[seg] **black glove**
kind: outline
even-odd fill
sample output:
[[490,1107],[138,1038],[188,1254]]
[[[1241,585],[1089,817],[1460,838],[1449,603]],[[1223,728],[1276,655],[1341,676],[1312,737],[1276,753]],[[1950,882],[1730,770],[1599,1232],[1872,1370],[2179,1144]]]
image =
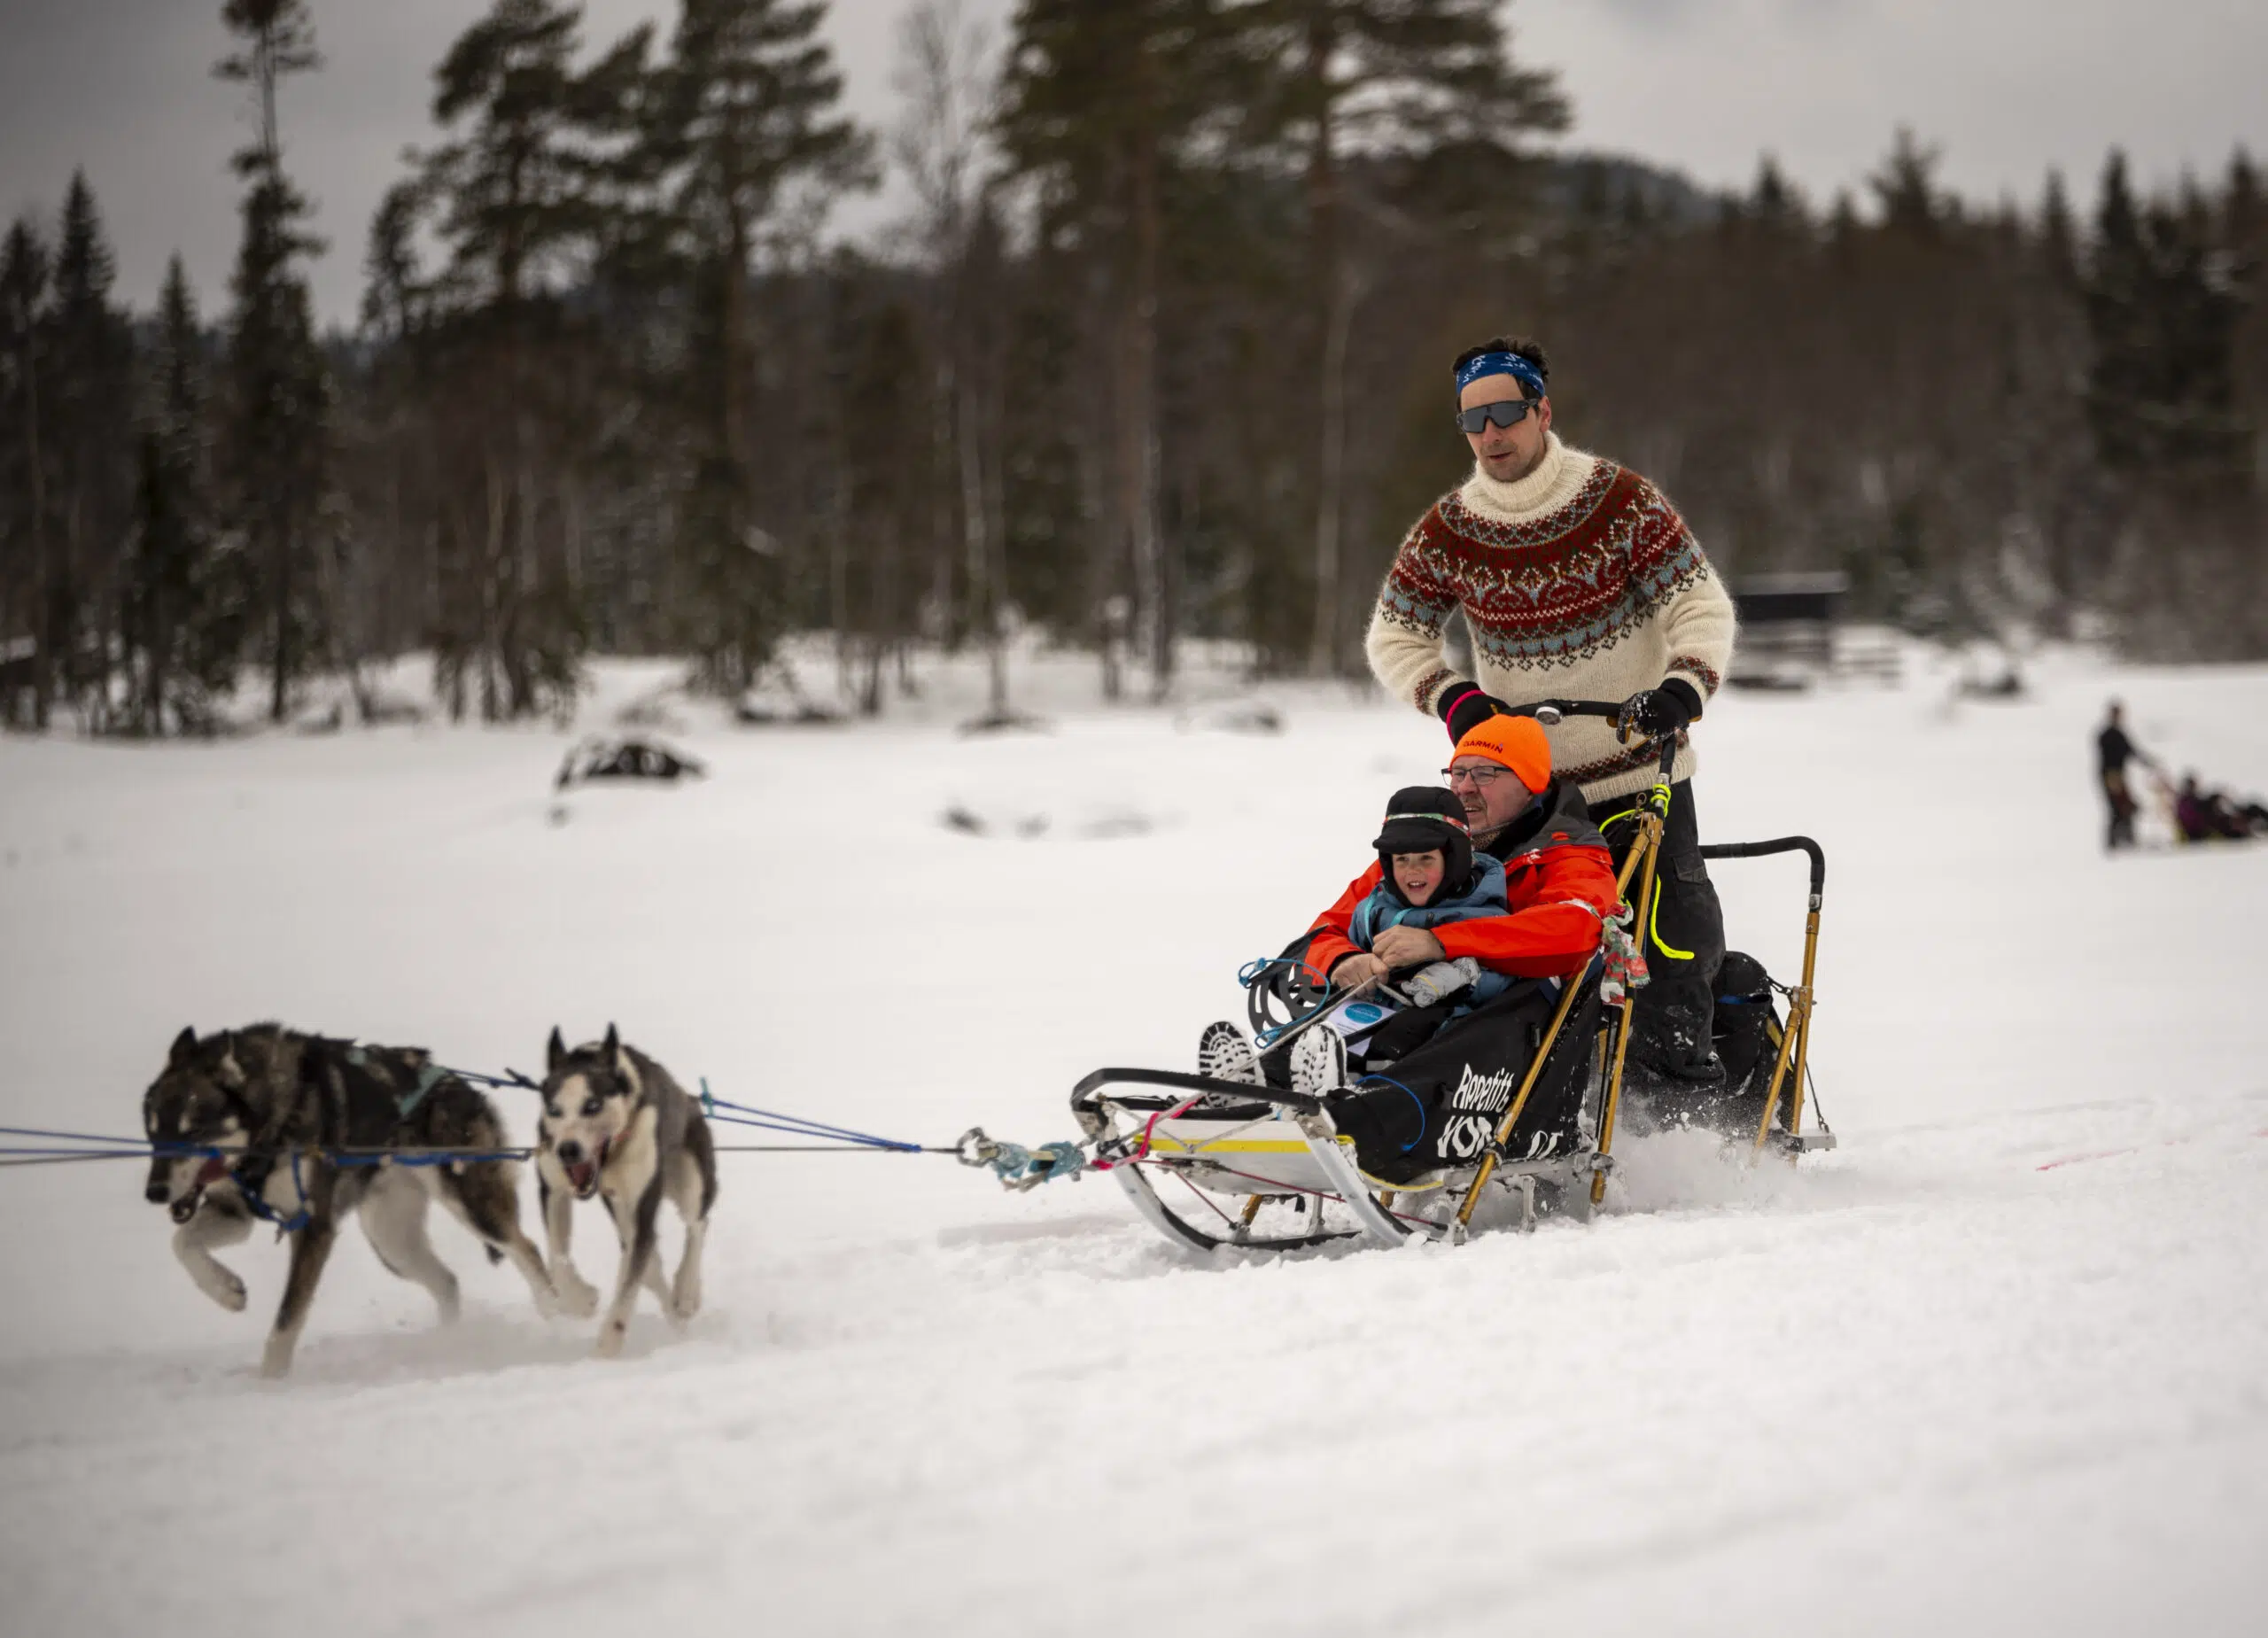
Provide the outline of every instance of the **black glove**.
[[1671,678],[1656,688],[1640,691],[1624,702],[1616,722],[1618,734],[1627,741],[1639,736],[1659,739],[1682,729],[1701,714],[1702,703],[1697,691],[1682,679]]
[[1436,705],[1438,712],[1444,721],[1453,745],[1475,726],[1498,714],[1510,714],[1510,708],[1502,701],[1486,694],[1477,684],[1467,682],[1448,686]]

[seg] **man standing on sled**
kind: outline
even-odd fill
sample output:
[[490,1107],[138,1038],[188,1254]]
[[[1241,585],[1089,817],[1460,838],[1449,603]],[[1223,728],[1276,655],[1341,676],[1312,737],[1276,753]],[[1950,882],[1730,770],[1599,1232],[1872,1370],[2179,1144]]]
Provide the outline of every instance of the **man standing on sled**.
[[[1712,1045],[1715,984],[1724,951],[1721,911],[1701,856],[1690,782],[1696,759],[1686,731],[1716,692],[1729,663],[1736,622],[1731,601],[1679,513],[1650,481],[1611,461],[1566,446],[1553,430],[1545,354],[1534,342],[1496,338],[1460,355],[1454,367],[1457,423],[1476,458],[1472,476],[1434,504],[1409,532],[1384,582],[1365,643],[1372,672],[1391,694],[1443,718],[1453,744],[1511,705],[1557,697],[1624,701],[1620,723],[1571,718],[1549,731],[1559,778],[1579,787],[1590,819],[1604,832],[1619,866],[1637,832],[1630,817],[1656,777],[1656,757],[1631,740],[1674,734],[1679,744],[1652,924],[1640,932],[1652,982],[1638,993],[1631,1063],[1667,1085],[1705,1093],[1721,1086],[1724,1073]],[[1447,664],[1443,624],[1461,606],[1473,637],[1476,679]],[[1472,842],[1485,851],[1496,838],[1476,829]]]

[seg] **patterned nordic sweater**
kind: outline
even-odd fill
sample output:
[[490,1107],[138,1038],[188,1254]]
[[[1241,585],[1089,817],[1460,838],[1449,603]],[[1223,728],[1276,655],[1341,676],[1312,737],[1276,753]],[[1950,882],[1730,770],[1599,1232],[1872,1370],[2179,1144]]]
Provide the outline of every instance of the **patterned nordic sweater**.
[[[1462,604],[1473,635],[1480,686],[1511,704],[1556,697],[1619,701],[1673,677],[1684,679],[1705,703],[1715,694],[1729,663],[1736,627],[1733,603],[1678,512],[1649,481],[1614,462],[1567,447],[1550,433],[1545,460],[1523,480],[1503,485],[1479,471],[1434,504],[1407,535],[1384,582],[1365,644],[1372,672],[1391,694],[1430,713],[1446,686],[1465,679],[1445,664],[1441,630],[1450,611]],[[1550,730],[1557,775],[1575,780],[1593,803],[1643,789],[1651,782],[1652,758],[1622,747],[1607,721],[1574,718]],[[1689,778],[1697,761],[1683,734],[1673,777]]]

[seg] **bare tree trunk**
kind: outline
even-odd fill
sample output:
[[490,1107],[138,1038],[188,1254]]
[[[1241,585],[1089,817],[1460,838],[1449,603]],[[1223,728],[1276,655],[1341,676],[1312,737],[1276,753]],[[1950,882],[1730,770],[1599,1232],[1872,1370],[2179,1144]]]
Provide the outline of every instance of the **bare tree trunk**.
[[1134,279],[1126,309],[1123,395],[1124,413],[1120,430],[1122,481],[1128,486],[1127,511],[1134,579],[1134,646],[1146,653],[1151,667],[1153,699],[1162,699],[1171,685],[1173,635],[1158,508],[1159,454],[1156,419],[1156,335],[1160,217],[1155,135],[1145,128],[1135,137],[1130,190],[1134,231]]
[[984,430],[980,392],[968,369],[961,371],[957,395],[959,460],[971,622],[988,657],[988,715],[998,717],[1006,711],[1005,662],[1001,646],[998,591],[994,580],[993,519],[984,481]]
[[1315,545],[1315,604],[1307,670],[1320,678],[1338,671],[1347,416],[1347,354],[1353,315],[1359,295],[1351,272],[1340,266],[1331,270],[1332,290],[1323,351],[1323,375],[1320,408],[1321,437]]
[[[1116,645],[1118,619],[1113,609],[1118,597],[1124,543],[1122,486],[1115,481],[1115,425],[1123,408],[1113,403],[1089,404],[1076,447],[1084,516],[1087,532],[1089,596],[1097,642],[1103,698],[1115,703],[1122,696],[1122,677]],[[1113,380],[1120,379],[1119,330],[1114,322],[1109,330]],[[1113,318],[1106,303],[1098,316],[1106,323]]]
[[35,726],[44,732],[50,722],[50,700],[53,691],[55,656],[50,639],[49,600],[53,571],[46,527],[46,501],[41,443],[35,356],[31,338],[29,312],[27,308],[23,363],[26,451],[27,461],[35,573],[33,582],[32,626],[35,648],[33,672]]
[[997,377],[984,423],[983,461],[979,476],[988,501],[987,582],[988,703],[992,713],[1004,716],[1010,710],[1007,638],[1006,625],[1007,604],[1007,556],[1005,524],[1006,460],[1005,410]]
[[[965,434],[959,427],[959,395],[953,346],[947,345],[932,378],[930,518],[932,563],[932,594],[937,608],[945,612],[948,645],[957,645],[964,634],[961,622],[954,617],[951,601],[951,571],[954,558],[953,474],[958,454],[957,440]],[[959,310],[957,298],[947,302],[945,322],[951,325]],[[972,578],[967,594],[972,610],[976,594],[976,581]]]
[[280,724],[287,712],[288,679],[291,661],[290,648],[291,555],[289,519],[280,515],[281,498],[268,496],[260,503],[268,515],[267,520],[273,591],[270,613],[273,623],[271,656],[272,668],[270,720]]
[[1309,157],[1308,185],[1311,232],[1309,277],[1322,301],[1316,330],[1321,369],[1313,573],[1314,606],[1307,670],[1319,678],[1335,672],[1346,430],[1345,359],[1354,297],[1342,257],[1331,63],[1336,43],[1336,29],[1328,7],[1317,7],[1310,20],[1306,77],[1315,101],[1316,127]]

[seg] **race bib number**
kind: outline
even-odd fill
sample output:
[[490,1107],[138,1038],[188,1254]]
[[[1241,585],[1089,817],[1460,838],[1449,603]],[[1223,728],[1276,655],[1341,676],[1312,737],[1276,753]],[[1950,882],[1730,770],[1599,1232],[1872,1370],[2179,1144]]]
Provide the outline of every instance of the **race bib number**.
[[1335,1030],[1343,1037],[1349,1052],[1359,1052],[1363,1043],[1393,1013],[1393,1007],[1369,1001],[1356,1001],[1340,1008],[1324,1021],[1325,1026]]

